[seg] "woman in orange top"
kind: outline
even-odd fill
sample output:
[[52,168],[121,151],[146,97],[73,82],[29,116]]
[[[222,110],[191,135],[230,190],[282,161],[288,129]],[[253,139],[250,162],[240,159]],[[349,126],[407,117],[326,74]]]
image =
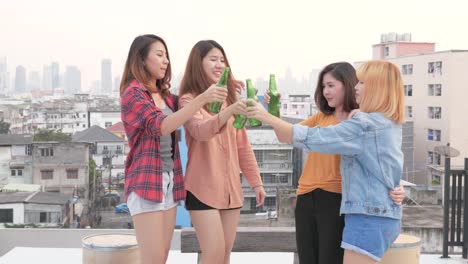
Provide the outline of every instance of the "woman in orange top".
[[[344,251],[341,245],[344,223],[344,217],[340,216],[341,192],[340,155],[328,154],[323,154],[316,152],[310,152],[301,175],[297,192],[297,201],[295,213],[297,249],[300,263],[313,264],[342,264]],[[317,126],[324,127],[337,124],[347,119],[350,112],[358,107],[354,94],[354,88],[358,81],[354,67],[350,64],[345,62],[339,62],[328,65],[320,72],[314,97],[316,104],[320,111],[300,123],[302,125],[313,127]],[[395,203],[401,203],[405,192],[399,188],[389,193]],[[269,102],[269,96],[264,98]]]
[[[230,73],[228,80],[228,96],[219,114],[213,114],[207,111],[206,107],[201,109],[184,125],[186,132],[186,140],[188,148],[188,161],[186,170],[185,183],[187,192],[186,207],[189,212],[201,247],[203,264],[228,264],[238,225],[243,199],[241,183],[239,176],[241,171],[255,192],[258,206],[262,205],[266,196],[255,157],[247,137],[246,129],[237,130],[233,127],[234,115],[239,114],[246,114],[244,103],[236,100],[236,82]],[[196,97],[218,81],[225,67],[230,67],[226,55],[222,47],[216,42],[212,40],[199,41],[191,50],[180,89],[180,107],[184,107]]]

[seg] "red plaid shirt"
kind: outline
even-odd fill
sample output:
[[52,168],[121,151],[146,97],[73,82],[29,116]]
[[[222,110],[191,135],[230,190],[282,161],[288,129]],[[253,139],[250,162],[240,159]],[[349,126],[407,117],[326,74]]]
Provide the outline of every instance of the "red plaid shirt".
[[[134,192],[144,199],[156,202],[162,202],[163,197],[162,174],[162,160],[160,154],[160,141],[161,133],[160,128],[162,122],[166,116],[155,104],[150,92],[139,82],[135,80],[130,83],[121,98],[121,116],[128,139],[128,142],[131,149],[127,156],[125,167],[125,193],[126,199],[131,192]],[[172,141],[172,157],[174,161],[174,182],[173,193],[174,201],[185,200],[185,192],[182,168],[180,157],[178,144],[176,138],[176,132],[171,133]],[[168,107],[174,112],[178,109],[178,97],[172,94],[165,99],[165,101]]]

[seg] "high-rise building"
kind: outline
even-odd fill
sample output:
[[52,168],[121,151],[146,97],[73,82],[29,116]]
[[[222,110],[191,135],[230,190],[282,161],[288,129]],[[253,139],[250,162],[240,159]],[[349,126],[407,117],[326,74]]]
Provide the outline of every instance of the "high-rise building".
[[79,69],[75,66],[67,66],[65,71],[64,84],[64,93],[68,95],[76,94],[81,92],[81,73]]
[[114,93],[119,93],[120,91],[120,86],[121,78],[120,76],[116,76],[114,79]]
[[110,94],[112,91],[112,78],[111,65],[112,63],[110,59],[103,59],[101,65],[101,93],[106,94]]
[[48,90],[46,91],[52,90],[52,70],[50,66],[51,65],[44,65],[43,68],[42,85],[42,90]]
[[0,57],[0,73],[7,72],[7,61],[6,57]]
[[25,92],[26,90],[26,68],[20,65],[16,67],[15,82],[15,91],[19,93]]
[[29,91],[35,91],[40,90],[41,85],[41,81],[39,72],[35,71],[31,71],[28,75],[27,87]]
[[10,91],[9,86],[10,88],[10,76],[8,72],[7,71],[7,61],[6,57],[1,57],[0,60],[0,94],[8,94]]
[[52,62],[50,66],[51,74],[51,83],[52,89],[54,89],[60,87],[60,73],[59,66],[58,62]]
[[414,164],[416,174],[415,181],[420,184],[430,183],[432,180],[427,172],[427,166],[443,165],[444,161],[443,153],[435,152],[435,146],[444,146],[448,143],[460,152],[460,156],[452,158],[451,165],[463,165],[463,159],[468,157],[468,139],[467,134],[468,114],[468,105],[465,100],[468,96],[468,90],[465,86],[468,82],[468,75],[466,71],[468,67],[468,50],[457,50],[435,51],[435,43],[419,42],[412,42],[410,34],[400,34],[391,33],[383,35],[381,43],[373,45],[373,59],[382,59],[387,60],[399,66],[404,80],[405,108],[407,121],[414,121],[414,139],[415,143]]

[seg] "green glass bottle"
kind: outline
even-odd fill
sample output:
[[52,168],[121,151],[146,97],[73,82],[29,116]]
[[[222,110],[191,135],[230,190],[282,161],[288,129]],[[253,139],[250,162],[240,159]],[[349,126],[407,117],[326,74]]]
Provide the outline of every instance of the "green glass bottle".
[[275,74],[270,74],[269,86],[269,90],[268,93],[270,97],[270,101],[268,105],[268,112],[273,115],[279,118],[280,116],[280,100],[275,78]]
[[[249,78],[246,82],[247,86],[247,96],[249,99],[253,99],[258,102],[258,99],[257,94],[258,90],[257,89],[253,87],[252,82]],[[260,120],[252,118],[248,118],[249,123],[250,127],[257,127],[262,126],[262,122]],[[251,106],[249,103],[247,106]]]
[[[239,114],[238,116],[237,114],[233,123],[233,126],[237,129],[243,129],[245,126],[246,120],[247,122],[247,118],[245,115]],[[245,89],[243,93],[242,91],[240,95],[239,93],[239,100],[245,100],[246,98],[245,93]]]
[[[217,86],[223,87],[227,89],[227,86],[230,68],[229,67],[225,67],[221,76],[219,80],[218,81]],[[208,108],[209,112],[214,113],[219,113],[221,109],[223,103],[221,102],[211,102]]]

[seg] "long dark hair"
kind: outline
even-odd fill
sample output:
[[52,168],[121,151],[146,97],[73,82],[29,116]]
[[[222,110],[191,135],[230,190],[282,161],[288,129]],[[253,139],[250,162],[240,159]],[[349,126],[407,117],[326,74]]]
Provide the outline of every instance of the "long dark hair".
[[[146,34],[136,37],[131,45],[124,69],[120,86],[120,94],[122,95],[132,80],[137,80],[143,84],[148,89],[152,92],[160,92],[163,98],[167,97],[170,93],[171,67],[168,49],[166,43],[162,38],[155,35]],[[151,45],[156,42],[161,42],[164,46],[166,50],[169,63],[165,75],[162,80],[157,80],[156,83],[151,83],[152,76],[145,68],[144,62],[148,55]]]
[[358,82],[356,75],[356,71],[352,65],[346,62],[336,62],[328,65],[320,72],[314,97],[317,106],[321,112],[328,115],[333,114],[335,110],[335,108],[329,106],[327,101],[323,94],[324,87],[323,82],[324,75],[328,73],[332,75],[334,78],[342,83],[344,87],[344,95],[343,110],[346,112],[350,112],[354,109],[356,109],[359,107],[356,101],[355,96],[355,92],[354,88]]
[[[208,87],[212,85],[205,74],[202,61],[211,49],[216,48],[222,52],[226,66],[230,67],[225,51],[220,44],[213,40],[202,40],[195,44],[190,53],[183,78],[181,82],[179,95],[181,96],[185,94],[190,93],[196,96],[204,92]],[[231,71],[228,78],[228,92],[227,101],[229,105],[236,102],[236,92],[234,88],[234,79]]]

